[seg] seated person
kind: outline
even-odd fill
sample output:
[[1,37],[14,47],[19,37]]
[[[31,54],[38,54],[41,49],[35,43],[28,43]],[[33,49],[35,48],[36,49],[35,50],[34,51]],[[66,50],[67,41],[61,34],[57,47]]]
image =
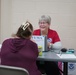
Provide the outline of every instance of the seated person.
[[[33,35],[42,35],[47,36],[47,45],[49,49],[50,47],[50,51],[52,49],[61,49],[62,46],[61,43],[60,39],[57,32],[54,30],[50,29],[51,20],[50,16],[42,15],[39,20],[38,25],[39,23],[39,29],[34,30]],[[60,75],[60,72],[58,66],[56,62],[48,61],[44,61],[44,64],[40,64],[39,60],[38,62],[37,60],[37,64],[40,70],[42,65],[43,71],[44,69],[47,75]]]
[[41,73],[38,69],[36,63],[36,62],[38,55],[38,48],[36,43],[31,40],[33,29],[33,28],[32,24],[27,21],[27,22],[21,25],[18,29],[17,33],[13,35],[15,36],[12,38],[7,39],[2,43],[1,52],[1,64],[4,65],[12,66],[21,67],[27,69],[29,73],[29,75],[41,75]]

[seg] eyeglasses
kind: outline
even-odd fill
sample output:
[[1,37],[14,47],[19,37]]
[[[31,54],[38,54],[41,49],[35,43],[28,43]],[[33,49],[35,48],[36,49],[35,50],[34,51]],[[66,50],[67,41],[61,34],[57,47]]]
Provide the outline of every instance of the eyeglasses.
[[39,24],[47,24],[47,22],[39,22]]

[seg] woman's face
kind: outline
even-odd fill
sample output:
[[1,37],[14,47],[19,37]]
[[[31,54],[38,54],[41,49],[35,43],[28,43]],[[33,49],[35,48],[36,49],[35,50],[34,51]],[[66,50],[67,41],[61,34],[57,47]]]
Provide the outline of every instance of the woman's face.
[[45,31],[48,30],[49,26],[50,26],[47,22],[43,21],[39,22],[39,27],[41,31]]

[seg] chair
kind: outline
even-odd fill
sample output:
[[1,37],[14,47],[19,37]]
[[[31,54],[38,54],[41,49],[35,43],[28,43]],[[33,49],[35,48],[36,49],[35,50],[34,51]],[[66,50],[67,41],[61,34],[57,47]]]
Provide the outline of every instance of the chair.
[[0,65],[0,75],[29,75],[28,71],[26,69],[18,67],[14,67],[10,66]]

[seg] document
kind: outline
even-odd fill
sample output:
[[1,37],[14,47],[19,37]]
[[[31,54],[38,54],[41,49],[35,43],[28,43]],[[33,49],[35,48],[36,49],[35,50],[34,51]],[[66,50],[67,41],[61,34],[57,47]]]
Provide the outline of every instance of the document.
[[45,36],[32,36],[32,38],[37,44],[39,49],[41,46],[43,52],[44,50],[45,52],[45,45],[46,47],[45,43],[46,44]]
[[76,58],[76,56],[73,54],[57,54],[57,56],[59,56],[61,58]]

